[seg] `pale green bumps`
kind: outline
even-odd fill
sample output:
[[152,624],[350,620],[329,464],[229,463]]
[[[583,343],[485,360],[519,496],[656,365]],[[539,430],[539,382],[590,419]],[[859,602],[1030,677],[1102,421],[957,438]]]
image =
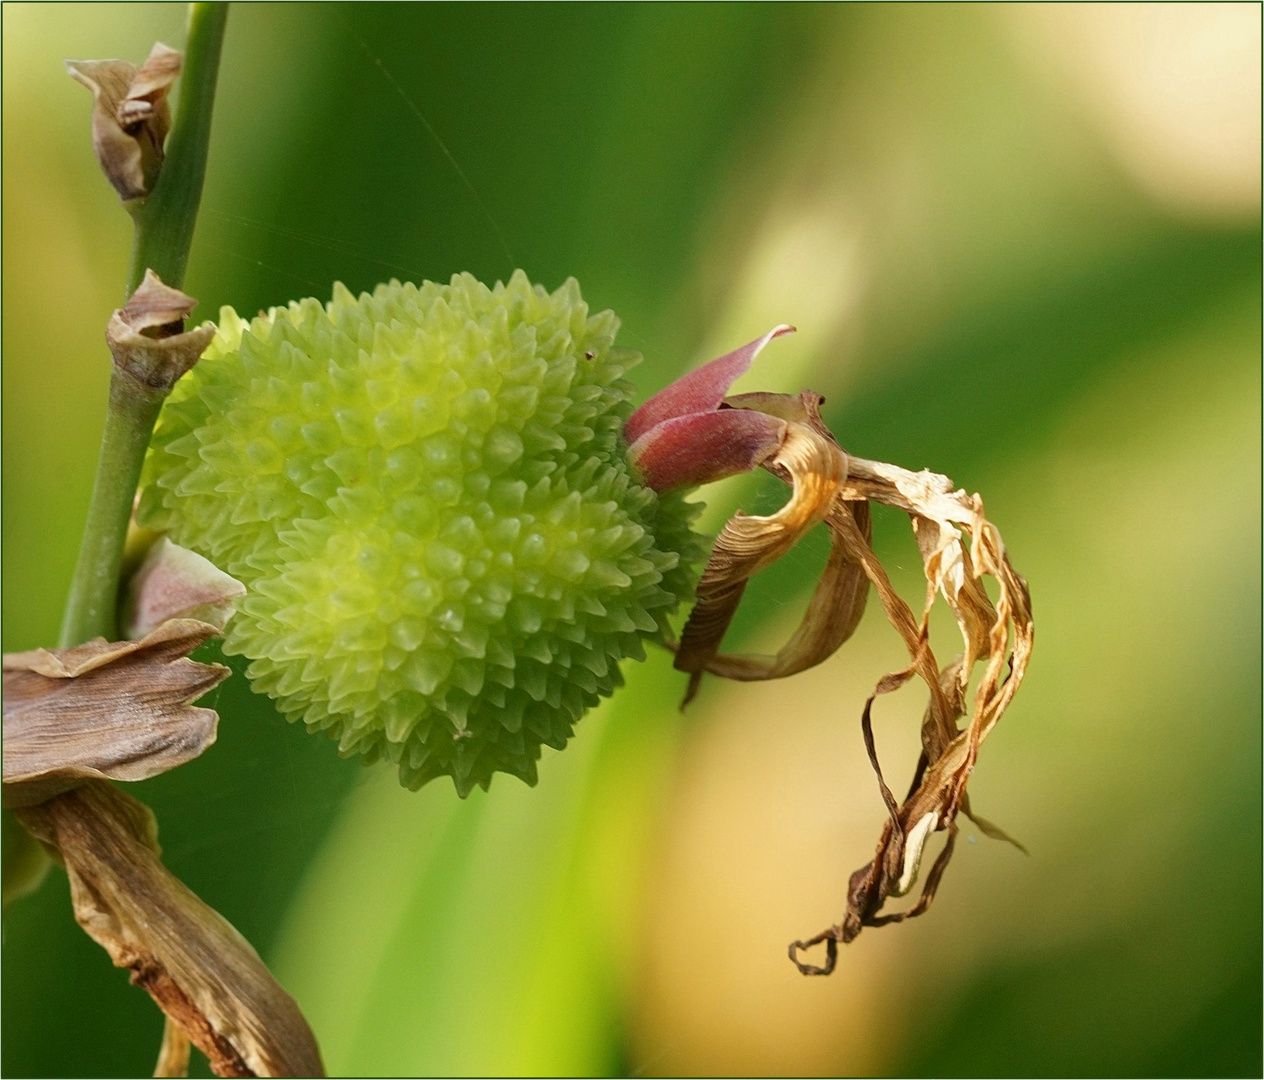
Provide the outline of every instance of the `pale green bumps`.
[[609,311],[590,316],[573,279],[551,295],[519,273],[490,289],[465,274],[445,286],[390,283],[357,298],[338,285],[328,306],[309,298],[246,323],[226,307],[215,341],[196,367],[178,383],[159,420],[146,465],[140,518],[244,581],[249,592],[227,632],[224,651],[249,657],[248,676],[287,716],[337,737],[341,751],[397,762],[402,782],[413,788],[448,773],[462,796],[503,770],[534,783],[541,744],[562,748],[582,714],[621,683],[618,661],[643,657],[643,640],[662,640],[668,617],[691,593],[702,547],[688,526],[695,506],[640,485],[626,461],[622,427],[631,410],[632,385],[621,377],[640,355],[613,345],[619,321]]

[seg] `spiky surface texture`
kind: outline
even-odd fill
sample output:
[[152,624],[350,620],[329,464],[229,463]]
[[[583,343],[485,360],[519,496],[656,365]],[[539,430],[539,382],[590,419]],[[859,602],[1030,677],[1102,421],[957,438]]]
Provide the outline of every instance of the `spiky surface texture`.
[[290,717],[337,737],[341,751],[395,761],[407,787],[449,773],[462,796],[503,770],[534,783],[541,744],[562,748],[581,714],[621,683],[619,660],[643,657],[643,641],[661,639],[668,615],[691,593],[702,547],[689,527],[693,506],[640,485],[627,464],[622,434],[633,390],[622,374],[640,356],[613,344],[618,321],[609,311],[590,316],[573,279],[551,295],[519,274],[491,290],[466,274],[446,285],[389,283],[357,298],[338,285],[329,305],[306,299],[246,323],[226,307],[215,342],[165,405],[147,459],[140,518],[244,581],[249,591],[227,633],[224,651],[249,657],[248,677]]

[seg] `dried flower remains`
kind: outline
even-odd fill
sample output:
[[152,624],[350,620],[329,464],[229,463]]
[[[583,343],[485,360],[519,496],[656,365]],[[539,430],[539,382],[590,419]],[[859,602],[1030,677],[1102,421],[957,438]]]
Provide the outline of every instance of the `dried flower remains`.
[[116,966],[130,969],[132,981],[146,990],[168,1017],[157,1075],[182,1075],[189,1040],[205,1054],[215,1074],[222,1076],[320,1076],[324,1072],[316,1041],[293,999],[276,983],[250,944],[223,918],[183,885],[160,861],[155,819],[147,807],[106,782],[94,781],[18,812],[23,824],[65,863],[77,922],[107,951]]
[[6,806],[32,805],[91,779],[143,780],[196,758],[216,740],[217,713],[191,704],[230,674],[224,665],[196,663],[187,654],[221,631],[216,626],[194,620],[169,620],[138,641],[108,642],[100,638],[70,649],[7,654],[3,657],[4,801]]
[[124,203],[141,198],[152,191],[163,161],[165,139],[171,125],[168,95],[181,69],[182,53],[157,42],[140,69],[122,59],[64,61],[70,76],[91,90],[94,97],[92,120],[93,145],[103,171]]
[[[884,613],[907,647],[910,663],[880,679],[862,710],[862,734],[889,815],[873,859],[852,875],[840,923],[790,946],[790,957],[804,974],[828,974],[835,966],[838,943],[852,941],[864,926],[880,926],[921,914],[929,907],[953,850],[959,812],[971,817],[987,836],[1008,839],[996,826],[971,815],[966,789],[982,743],[1005,712],[1026,673],[1034,631],[1028,588],[1010,562],[999,532],[986,518],[981,498],[956,489],[945,476],[852,457],[843,450],[820,418],[821,397],[814,393],[724,395],[769,341],[792,329],[785,326],[687,375],[638,408],[624,429],[633,463],[656,491],[690,486],[760,466],[792,486],[791,497],[779,512],[765,517],[736,513],[719,534],[697,589],[696,601],[676,650],[675,667],[690,674],[686,703],[695,695],[704,673],[745,681],[779,678],[807,669],[827,658],[851,636],[863,615],[869,584],[877,591]],[[783,555],[820,521],[830,530],[831,552],[801,624],[789,642],[773,657],[723,654],[718,650],[751,576]],[[921,727],[921,753],[910,790],[901,804],[883,778],[872,735],[872,710],[875,700],[915,679],[924,681],[930,696]],[[927,590],[920,618],[896,592],[871,546],[871,500],[907,512],[923,561]],[[941,668],[929,644],[929,615],[940,595],[951,608],[962,636],[962,653]],[[949,834],[914,905],[901,912],[883,913],[888,900],[914,890],[922,854],[932,833]],[[805,962],[801,952],[822,942],[827,950],[823,966]],[[996,580],[1000,597],[994,605],[983,586],[985,576]],[[979,664],[983,671],[968,702],[971,679]]]
[[150,391],[165,395],[180,377],[194,366],[215,336],[216,328],[210,321],[185,331],[184,321],[197,303],[195,299],[165,284],[153,270],[147,270],[142,282],[123,307],[113,313],[107,325],[106,338],[115,368]]

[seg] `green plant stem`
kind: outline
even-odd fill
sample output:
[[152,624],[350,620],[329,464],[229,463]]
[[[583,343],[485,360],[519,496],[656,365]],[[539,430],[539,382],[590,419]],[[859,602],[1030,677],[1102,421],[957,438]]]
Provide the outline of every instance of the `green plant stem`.
[[149,438],[166,392],[145,387],[129,375],[115,370],[111,378],[108,412],[85,529],[61,631],[61,646],[68,647],[96,636],[115,639],[118,580],[132,504]]
[[182,287],[203,187],[217,77],[228,7],[227,3],[192,3],[190,7],[188,31],[176,118],[167,142],[165,160],[153,191],[134,212],[136,226],[132,265],[127,290],[129,297],[142,282],[146,269],[152,269],[167,284],[177,289]]
[[[118,581],[132,504],[149,439],[166,391],[148,387],[116,368],[112,373],[102,445],[84,533],[63,619],[60,646],[69,647],[96,636],[117,638]],[[219,59],[227,15],[226,3],[191,3],[179,103],[163,166],[153,192],[135,212],[136,234],[128,293],[133,293],[149,267],[166,283],[177,288],[182,285],[203,185]]]

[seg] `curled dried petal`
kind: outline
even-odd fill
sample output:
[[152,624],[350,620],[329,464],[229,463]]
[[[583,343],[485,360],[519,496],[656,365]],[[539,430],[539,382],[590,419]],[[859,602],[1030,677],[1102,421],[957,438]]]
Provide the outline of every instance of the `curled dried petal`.
[[[871,584],[890,623],[906,644],[910,663],[880,679],[861,712],[862,735],[889,815],[872,862],[852,874],[843,921],[810,939],[791,944],[790,957],[806,975],[832,971],[839,944],[851,941],[862,928],[900,921],[927,911],[952,854],[958,813],[971,814],[965,790],[982,742],[1003,714],[1023,678],[1031,651],[1033,630],[1027,585],[1011,566],[996,528],[986,520],[981,499],[955,489],[946,476],[848,457],[820,418],[821,397],[807,390],[797,396],[763,393],[722,396],[771,339],[792,329],[782,325],[753,342],[682,377],[636,411],[624,427],[634,461],[657,490],[702,483],[759,465],[792,485],[791,498],[778,513],[764,518],[735,514],[719,535],[696,591],[696,601],[677,648],[676,667],[691,674],[685,702],[692,700],[704,672],[747,681],[785,677],[824,661],[852,635],[862,615]],[[718,649],[752,575],[781,557],[821,520],[830,531],[830,556],[800,625],[789,642],[773,657],[724,655]],[[908,797],[900,804],[882,776],[872,729],[872,709],[878,697],[901,688],[916,677],[926,684],[930,697],[922,720],[920,757]],[[871,546],[870,501],[897,507],[909,513],[928,584],[920,620],[897,593]],[[950,605],[963,638],[963,653],[940,669],[930,645],[929,618],[939,595]],[[948,834],[917,901],[905,911],[884,915],[885,902],[914,888],[928,840],[939,830]],[[823,942],[827,948],[824,967],[802,961],[800,951]],[[985,665],[969,709],[965,697],[977,663]],[[984,574],[997,580],[1000,596],[994,605],[983,586]],[[1008,839],[995,825],[973,818],[986,835]]]
[[190,1057],[190,1041],[183,1028],[168,1016],[164,1016],[163,1035],[158,1058],[154,1072],[154,1077],[187,1077]]
[[748,516],[739,512],[725,526],[715,544],[696,591],[696,601],[678,646],[675,667],[692,675],[685,700],[686,704],[695,695],[704,671],[709,671],[750,577],[788,552],[811,528],[825,518],[846,475],[847,458],[836,445],[803,423],[788,423],[781,447],[765,461],[765,467],[792,482],[792,496],[778,512],[769,516]]
[[[1007,708],[1025,675],[1034,634],[1028,586],[1011,566],[998,531],[985,516],[980,498],[954,490],[946,477],[853,458],[841,498],[868,498],[909,511],[922,555],[928,585],[926,607],[919,622],[891,586],[866,540],[853,531],[849,542],[881,598],[889,620],[905,640],[910,656],[909,666],[880,680],[862,713],[862,732],[889,816],[872,861],[852,874],[843,921],[812,938],[791,944],[790,957],[804,974],[828,974],[833,968],[839,943],[851,942],[864,926],[880,926],[920,915],[928,909],[953,851],[958,813],[971,814],[966,789],[982,743]],[[911,791],[902,804],[897,803],[881,774],[872,734],[871,711],[876,697],[904,685],[915,673],[927,684],[931,697],[922,724],[922,752]],[[943,596],[954,612],[963,637],[965,652],[939,670],[929,646],[929,612],[938,594]],[[905,911],[883,914],[885,903],[911,890],[926,841],[936,831],[947,831],[948,839],[936,859],[919,899]],[[817,967],[800,959],[801,950],[823,943],[826,947],[826,964]],[[985,665],[969,708],[965,699],[972,672],[978,661]],[[1000,597],[994,606],[981,585],[985,573],[997,581]],[[985,835],[1013,841],[991,823],[972,817]],[[957,722],[968,713],[970,718],[962,731]]]
[[[852,635],[862,618],[868,595],[868,580],[839,515],[846,515],[852,530],[858,530],[867,542],[872,530],[868,503],[829,497],[825,521],[831,536],[830,556],[799,627],[788,643],[773,657],[715,654],[706,662],[705,671],[739,681],[758,681],[789,676],[808,669],[826,660]],[[762,414],[777,417],[809,433],[822,462],[841,463],[845,474],[847,458],[821,419],[819,409],[823,399],[809,390],[797,395],[754,393],[725,398],[725,405],[735,410],[757,410]],[[788,478],[773,457],[763,463],[768,470]],[[739,590],[733,602],[734,609],[741,594]]]
[[863,616],[868,596],[869,582],[860,563],[856,561],[847,545],[838,541],[837,514],[850,514],[856,527],[867,539],[871,534],[871,519],[868,502],[847,502],[835,499],[825,520],[831,534],[831,547],[826,566],[815,588],[802,622],[788,643],[774,656],[716,654],[705,667],[708,673],[738,681],[759,681],[786,677],[808,669],[828,659],[851,637]]

